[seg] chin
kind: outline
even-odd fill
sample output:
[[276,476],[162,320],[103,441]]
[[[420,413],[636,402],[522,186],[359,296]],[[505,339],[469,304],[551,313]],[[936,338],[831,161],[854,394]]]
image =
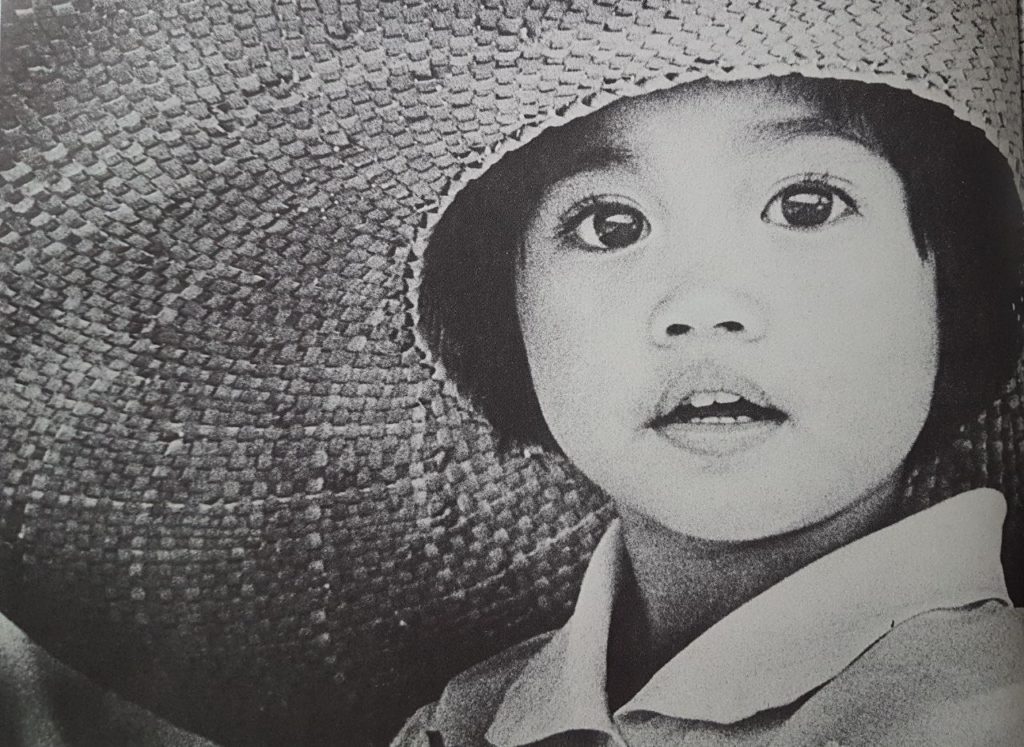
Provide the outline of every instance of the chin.
[[[616,501],[617,506],[634,514],[638,514],[677,534],[709,542],[725,543],[756,542],[789,535],[832,523],[845,515],[859,513],[855,510],[874,495],[878,497],[871,509],[885,512],[893,490],[879,491],[876,487],[858,495],[832,493],[831,499],[823,500],[821,496],[830,492],[824,485],[819,492],[807,493],[801,491],[766,488],[760,490],[727,488],[716,478],[717,485],[703,487],[700,480],[688,481],[688,488],[682,493],[666,494],[658,501]],[[889,482],[884,480],[883,485],[889,488]],[[847,522],[837,521],[844,527]]]

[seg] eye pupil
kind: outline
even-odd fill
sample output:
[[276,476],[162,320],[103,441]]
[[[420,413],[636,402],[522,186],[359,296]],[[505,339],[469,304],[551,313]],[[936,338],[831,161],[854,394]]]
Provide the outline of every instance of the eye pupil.
[[782,196],[781,201],[781,209],[783,217],[790,225],[802,227],[816,226],[825,223],[831,215],[833,210],[833,196],[827,192],[802,187],[798,190]]
[[601,243],[608,248],[621,248],[635,243],[641,239],[644,231],[644,226],[642,217],[631,211],[625,211],[620,207],[595,212],[593,219],[594,231]]

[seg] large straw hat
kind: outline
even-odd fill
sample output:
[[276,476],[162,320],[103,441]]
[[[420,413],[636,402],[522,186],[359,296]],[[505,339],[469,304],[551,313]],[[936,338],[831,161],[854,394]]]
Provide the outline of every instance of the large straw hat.
[[[985,132],[1022,174],[1020,37],[1016,0],[930,3],[856,0],[689,2],[238,0],[21,0],[3,6],[0,164],[0,610],[70,665],[183,725],[230,744],[356,744],[384,738],[458,670],[507,644],[557,624],[568,611],[583,564],[610,513],[602,499],[569,465],[547,454],[498,454],[488,425],[455,396],[414,334],[418,257],[429,227],[463,182],[538,130],[614,99],[704,76],[735,78],[790,72],[887,82],[946,104]],[[983,483],[1003,490],[1010,500],[1009,553],[1021,545],[1022,390],[1017,381],[937,463],[916,473],[907,492],[922,503]]]

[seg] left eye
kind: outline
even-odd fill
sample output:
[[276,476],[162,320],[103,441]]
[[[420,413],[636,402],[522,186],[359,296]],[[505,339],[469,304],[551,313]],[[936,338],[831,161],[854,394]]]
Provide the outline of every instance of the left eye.
[[826,185],[801,183],[788,186],[773,197],[762,213],[762,220],[768,223],[796,229],[811,229],[832,223],[857,212],[856,206],[850,198],[842,191]]

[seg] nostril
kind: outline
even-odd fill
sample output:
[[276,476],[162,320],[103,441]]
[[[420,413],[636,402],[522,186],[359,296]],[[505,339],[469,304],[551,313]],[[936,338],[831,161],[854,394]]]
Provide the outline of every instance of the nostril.
[[763,339],[767,326],[769,310],[760,298],[726,288],[693,288],[681,286],[668,292],[653,305],[645,321],[648,341],[655,345],[671,347],[691,342],[753,342]]
[[692,330],[691,326],[683,324],[674,323],[667,326],[666,331],[669,336],[675,336],[684,335],[688,333]]

